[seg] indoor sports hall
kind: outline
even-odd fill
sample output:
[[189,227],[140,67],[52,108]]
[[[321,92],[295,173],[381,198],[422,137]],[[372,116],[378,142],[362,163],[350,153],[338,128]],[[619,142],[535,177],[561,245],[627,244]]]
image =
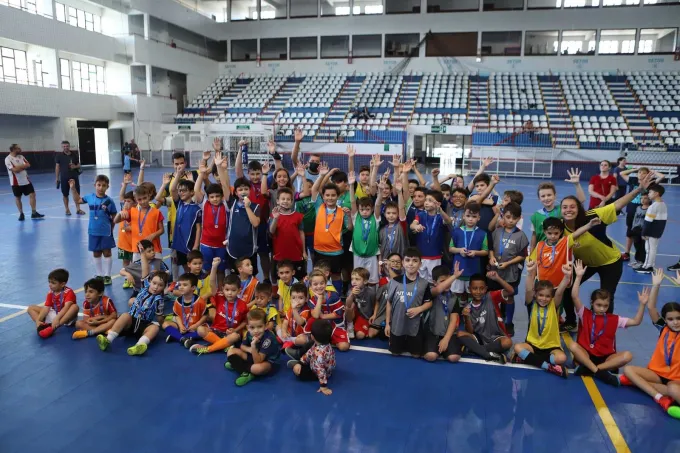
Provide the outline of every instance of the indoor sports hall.
[[[92,257],[101,204],[83,201],[77,208],[69,180],[78,180],[79,196],[99,200],[97,185],[107,178],[110,206],[128,214],[140,206],[137,189],[150,183],[158,188],[184,169],[175,162],[183,158],[190,182],[200,177],[216,183],[224,168],[235,197],[241,175],[259,167],[271,177],[278,162],[291,178],[297,169],[304,179],[348,174],[347,187],[376,164],[370,187],[381,192],[388,183],[396,205],[406,192],[397,173],[453,204],[452,175],[473,186],[479,173],[498,181],[488,199],[498,204],[494,217],[508,214],[507,190],[521,193],[522,231],[531,240],[532,214],[543,210],[549,216],[538,192],[539,183],[553,182],[557,206],[566,196],[577,195],[577,181],[585,193],[582,210],[601,209],[626,196],[638,207],[649,197],[657,217],[640,217],[646,235],[628,247],[627,206],[608,218],[602,210],[591,227],[603,230],[623,270],[615,294],[615,314],[632,320],[653,283],[652,269],[663,269],[656,302],[661,318],[656,325],[646,308],[640,325],[618,330],[615,351],[630,351],[632,367],[664,360],[668,368],[680,372],[679,334],[661,307],[680,300],[680,0],[0,0],[0,153],[5,163],[0,187],[0,452],[680,452],[680,419],[633,385],[609,386],[594,377],[574,375],[576,364],[569,348],[582,337],[561,320],[559,340],[566,355],[566,379],[525,363],[515,363],[511,347],[502,363],[487,361],[464,349],[459,363],[392,354],[394,338],[349,339],[349,351],[333,350],[337,362],[326,384],[333,394],[322,394],[323,383],[298,380],[277,332],[276,355],[266,359],[272,371],[262,376],[251,373],[247,385],[235,385],[240,374],[225,368],[228,353],[193,354],[161,329],[155,338],[102,334],[72,339],[77,328],[49,323],[67,291],[53,291],[48,275],[60,267],[69,271],[67,287],[74,291],[79,321],[84,321],[87,282],[95,276],[111,277],[103,289],[119,315],[137,317],[139,298],[119,271],[124,267],[113,246],[109,275],[105,258]],[[529,339],[542,321],[525,309],[526,260],[519,267],[522,277],[515,297],[513,344]],[[174,288],[180,288],[181,264],[165,230],[158,246]],[[677,410],[673,374],[654,374],[661,379],[654,389]],[[611,283],[595,275],[582,284],[580,298],[590,310],[590,293]],[[121,245],[123,217],[105,213],[114,245]],[[197,209],[203,228],[218,227],[214,205]],[[320,219],[328,187],[321,187],[316,224],[300,233],[323,234]],[[261,239],[258,237],[258,280],[264,276]],[[285,209],[275,201],[265,228]],[[303,255],[304,269],[310,274],[318,257]],[[253,181],[246,200],[239,196],[236,211],[257,194]],[[171,315],[176,304],[167,294],[162,315]],[[270,230],[265,239],[276,261],[276,242]],[[309,195],[292,183],[295,203]],[[664,222],[662,235],[643,223]],[[411,222],[409,243],[421,250]],[[650,250],[657,250],[649,272],[644,272]],[[145,338],[147,342],[137,357],[129,352]],[[249,316],[243,338],[253,342]],[[146,209],[160,210],[167,231],[167,206]],[[597,186],[610,175],[619,185]],[[125,205],[120,187],[133,192]],[[232,232],[225,226],[227,256]]]

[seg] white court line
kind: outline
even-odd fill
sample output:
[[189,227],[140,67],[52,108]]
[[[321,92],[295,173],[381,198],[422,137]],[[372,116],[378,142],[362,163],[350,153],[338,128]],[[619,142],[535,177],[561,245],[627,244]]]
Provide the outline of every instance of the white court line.
[[[15,315],[19,315],[24,313],[25,312],[26,312],[28,307],[20,305],[19,305],[0,303],[0,308],[5,308],[21,310],[19,312],[11,315],[9,316],[15,317]],[[84,317],[83,313],[79,312],[77,317]]]

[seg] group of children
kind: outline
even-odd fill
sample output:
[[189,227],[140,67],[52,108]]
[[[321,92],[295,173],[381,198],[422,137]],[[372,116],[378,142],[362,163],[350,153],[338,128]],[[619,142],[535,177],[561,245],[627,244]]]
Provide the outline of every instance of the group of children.
[[[403,163],[396,156],[383,172],[380,156],[374,156],[369,165],[354,172],[354,147],[347,147],[349,173],[330,168],[314,154],[307,167],[297,160],[299,141],[294,149],[295,172],[290,176],[272,142],[269,149],[276,166],[270,177],[270,163],[247,162],[247,177],[243,169],[243,145],[237,156],[236,179],[232,187],[219,140],[214,140],[214,153],[205,152],[197,171],[187,172],[183,154],[174,155],[175,172],[164,176],[160,187],[143,180],[144,162],[136,189],[127,192],[132,177],[127,173],[121,189],[120,212],[107,194],[108,177],[97,176],[94,194],[82,197],[72,188],[75,201],[90,206],[89,248],[93,253],[98,278],[87,280],[81,320],[74,292],[66,286],[69,272],[59,268],[49,275],[50,292],[44,305],[28,308],[41,337],[50,337],[60,326],[75,324],[74,340],[95,336],[100,349],[107,350],[119,336],[133,335],[138,341],[127,353],[141,356],[162,328],[167,342],[176,341],[197,355],[227,351],[226,369],[238,372],[237,386],[274,371],[282,350],[290,359],[287,364],[300,379],[319,381],[319,392],[329,395],[328,380],[335,366],[335,350],[348,351],[351,341],[373,338],[387,339],[390,353],[457,362],[464,353],[504,364],[512,348],[512,362],[525,363],[566,378],[566,357],[560,337],[560,304],[569,291],[579,323],[576,341],[569,344],[579,375],[590,375],[610,385],[636,385],[651,395],[669,414],[680,418],[680,352],[674,353],[680,329],[680,304],[666,303],[659,316],[655,303],[663,272],[653,272],[652,290],[639,292],[640,307],[634,319],[615,316],[609,309],[614,295],[602,289],[592,292],[590,309],[580,303],[580,283],[587,267],[570,253],[584,234],[601,223],[597,216],[574,231],[565,231],[553,183],[540,183],[537,194],[544,208],[530,215],[531,237],[523,231],[522,193],[512,189],[496,195],[500,177],[484,173],[491,161],[486,159],[468,187],[460,175],[441,176],[436,169],[429,187],[412,160]],[[615,330],[641,324],[645,307],[662,333],[648,369],[627,366],[621,375],[612,374],[632,360],[631,353],[616,351]],[[110,284],[110,260],[116,223],[124,286],[133,289],[128,311],[119,316],[111,300],[104,295],[105,285]],[[526,267],[525,302],[530,321],[526,339],[513,345],[515,300]],[[164,265],[160,240],[167,228],[172,254],[172,269]],[[579,201],[585,201],[577,170],[568,172]],[[307,276],[308,257],[312,257],[313,271]],[[167,206],[168,222],[158,208]],[[258,280],[258,257],[264,275]],[[663,193],[656,184],[650,190]],[[166,315],[165,304],[173,305]]]

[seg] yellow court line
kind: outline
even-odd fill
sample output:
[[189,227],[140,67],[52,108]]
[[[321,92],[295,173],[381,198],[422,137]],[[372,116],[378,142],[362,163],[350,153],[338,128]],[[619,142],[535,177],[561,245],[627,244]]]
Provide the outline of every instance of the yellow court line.
[[[0,319],[0,323],[2,323],[27,313],[27,308],[1,318]],[[73,291],[77,294],[84,291],[84,287],[81,287]],[[122,276],[118,274],[111,277],[113,281],[114,280]],[[167,259],[171,257],[171,255],[167,255],[163,257],[163,260]],[[39,306],[43,306],[44,302],[37,305]]]
[[[630,449],[603,398],[592,377],[581,377],[586,389],[611,441],[617,453],[630,453]],[[569,334],[565,332],[561,334],[567,348],[573,341]]]
[[[610,237],[609,238],[620,250],[625,250],[625,245],[620,242]],[[672,287],[677,287],[680,286],[676,284],[674,280],[667,276],[664,271],[664,278],[671,282],[672,283]]]

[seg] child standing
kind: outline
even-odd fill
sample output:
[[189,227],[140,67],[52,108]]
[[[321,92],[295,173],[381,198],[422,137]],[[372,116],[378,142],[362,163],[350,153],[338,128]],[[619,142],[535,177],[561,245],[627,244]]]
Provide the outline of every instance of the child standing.
[[96,337],[100,350],[105,351],[119,335],[138,337],[137,344],[127,349],[128,355],[141,355],[145,353],[150,343],[159,332],[160,324],[163,320],[164,300],[164,292],[168,279],[168,273],[159,271],[150,272],[149,259],[142,253],[142,264],[143,286],[137,297],[133,299],[129,311],[120,316],[106,335],[100,334]]
[[[586,271],[586,267],[582,263],[580,259],[575,262],[575,278],[572,289],[572,298],[579,322],[579,328],[576,342],[572,342],[569,346],[575,360],[579,365],[576,369],[574,374],[578,376],[592,376],[610,385],[619,386],[619,380],[609,370],[615,370],[629,363],[633,359],[630,351],[616,352],[616,331],[621,328],[625,328],[639,325],[642,321],[645,307],[650,297],[650,291],[646,286],[642,292],[638,292],[639,307],[635,317],[631,319],[607,313],[610,301],[609,291],[602,289],[595,290],[591,295],[591,309],[584,307],[579,296],[581,280]],[[653,275],[653,291],[657,292],[664,275],[660,272]]]
[[345,326],[345,307],[337,292],[327,290],[327,281],[323,272],[315,269],[310,275],[309,279],[312,296],[309,301],[309,305],[312,317],[308,320],[305,326],[305,331],[310,334],[313,323],[318,319],[324,319],[329,320],[333,328],[331,343],[337,347],[340,351],[348,351],[350,346],[348,336]]
[[272,238],[274,253],[274,265],[276,266],[285,261],[289,261],[294,263],[294,269],[296,276],[301,279],[306,275],[306,271],[307,253],[305,249],[305,233],[303,227],[303,214],[294,210],[293,201],[294,196],[292,190],[286,187],[282,187],[277,190],[277,205],[272,211],[270,225],[269,227]]
[[43,306],[35,305],[28,306],[27,312],[31,318],[36,324],[38,334],[43,338],[47,338],[53,334],[61,325],[71,325],[77,317],[78,312],[78,308],[75,294],[72,289],[66,286],[69,278],[69,272],[64,269],[54,269],[48,276],[48,284],[50,289]]
[[77,321],[75,325],[77,330],[72,334],[72,340],[81,339],[104,333],[112,327],[117,317],[117,312],[115,306],[109,297],[104,295],[105,286],[103,280],[99,278],[93,278],[84,283],[85,300],[83,303],[83,319]]
[[327,387],[329,377],[336,366],[335,354],[331,344],[331,340],[333,332],[333,327],[331,322],[322,318],[313,324],[311,334],[314,344],[301,358],[300,361],[290,360],[287,365],[292,368],[295,375],[301,380],[318,380],[320,387],[317,392],[322,393],[327,396],[332,395],[332,390]]
[[[235,261],[242,257],[249,257],[253,270],[251,275],[257,275],[258,243],[258,227],[260,224],[260,205],[252,202],[249,197],[251,190],[250,182],[244,178],[238,178],[234,184],[234,190],[235,196],[228,200],[228,204],[230,212],[230,217],[229,228],[227,232],[227,253],[231,263],[234,263],[232,269],[236,269]],[[265,273],[265,278],[268,278],[269,274]]]
[[117,213],[115,202],[105,194],[109,187],[109,178],[104,175],[97,175],[95,182],[95,193],[82,197],[77,193],[75,180],[70,180],[69,185],[76,205],[88,204],[90,215],[88,227],[88,250],[93,253],[97,277],[102,277],[105,285],[112,285],[111,273],[112,265],[111,249],[116,247],[115,241],[113,237],[113,219]]
[[488,256],[487,232],[478,227],[480,216],[480,206],[476,203],[468,203],[465,208],[465,213],[463,219],[463,223],[460,227],[453,230],[449,251],[454,255],[454,265],[458,264],[459,268],[463,270],[461,277],[455,281],[452,290],[455,294],[464,294],[468,289],[471,276],[483,272],[481,265],[481,257]]
[[389,337],[389,350],[392,354],[399,355],[407,352],[415,357],[419,357],[423,354],[424,336],[422,329],[422,322],[423,314],[432,307],[432,298],[428,280],[420,277],[419,271],[422,266],[421,260],[422,256],[419,249],[412,247],[406,250],[403,260],[404,273],[401,277],[397,277],[389,282],[386,292],[386,314],[385,335]]
[[138,185],[134,192],[135,200],[138,206],[132,206],[129,211],[124,210],[118,213],[114,219],[114,223],[119,223],[128,220],[130,225],[131,233],[131,247],[134,252],[133,258],[139,259],[139,242],[145,239],[152,242],[157,259],[162,259],[162,250],[160,238],[164,232],[163,217],[162,213],[156,208],[150,206],[149,202],[152,198],[148,188],[144,185]]
[[280,353],[279,344],[274,333],[265,328],[266,313],[259,309],[255,309],[248,312],[247,319],[247,334],[241,343],[230,349],[227,353],[227,361],[224,366],[228,370],[236,371],[241,374],[234,383],[238,386],[245,386],[257,376],[262,376],[272,372],[274,363],[278,360]]
[[[645,221],[646,213],[651,203],[647,194],[640,194],[640,204],[637,204],[632,218],[633,219],[630,226],[627,230],[627,239],[631,240],[635,248],[634,258],[630,261],[629,266],[635,269],[643,267],[646,257],[645,241],[642,238],[642,231]],[[627,208],[631,205],[629,204]]]
[[368,270],[361,267],[356,267],[351,274],[351,289],[348,294],[346,303],[347,307],[347,317],[348,321],[353,323],[355,335],[357,339],[363,339],[369,336],[370,320],[375,312],[376,292],[375,286],[370,286],[370,274]]
[[440,208],[443,201],[442,193],[438,191],[428,190],[425,198],[424,211],[418,213],[410,226],[411,230],[415,233],[415,245],[421,252],[423,257],[420,272],[420,276],[428,281],[432,281],[432,269],[441,264],[443,238],[452,219]]
[[174,208],[175,213],[173,226],[171,247],[175,253],[174,260],[177,266],[182,266],[185,273],[189,272],[188,260],[187,256],[190,251],[199,249],[202,229],[201,219],[202,221],[201,207],[193,201],[194,197],[194,183],[189,180],[180,178],[184,172],[183,164],[177,170],[170,184],[170,194],[171,204]]
[[[117,240],[118,255],[118,259],[122,261],[122,268],[124,268],[132,262],[133,255],[131,231],[131,227],[129,221],[125,220],[119,224]],[[119,194],[120,210],[129,211],[135,202],[133,191],[126,191],[127,185],[131,183],[132,179],[131,175],[125,175],[121,187]],[[131,288],[129,282],[126,278],[122,285],[124,289]]]
[[198,281],[198,277],[190,273],[185,273],[178,278],[178,289],[181,294],[175,301],[173,305],[173,314],[166,317],[162,325],[163,329],[167,332],[166,344],[174,340],[180,342],[186,349],[190,348],[194,340],[200,337],[197,331],[207,320],[207,310],[206,303],[203,298],[195,294]]
[[529,327],[525,342],[516,344],[513,349],[519,361],[539,368],[567,379],[568,373],[564,363],[568,360],[561,347],[558,316],[556,307],[560,305],[565,290],[571,281],[572,268],[570,263],[562,265],[563,277],[558,287],[554,291],[552,282],[545,280],[535,281],[536,275],[536,263],[530,260],[527,263],[527,272],[525,304],[531,307],[529,313]]
[[438,266],[433,269],[433,277],[435,284],[431,290],[434,301],[433,306],[430,312],[425,333],[425,342],[424,359],[431,362],[442,356],[449,362],[456,362],[460,360],[462,352],[462,347],[456,333],[458,329],[461,309],[457,299],[450,290],[452,284],[463,272],[456,263],[452,276],[447,266]]
[[647,210],[642,230],[642,237],[645,242],[646,258],[642,267],[635,269],[635,272],[648,274],[653,272],[655,264],[659,241],[664,231],[668,217],[667,207],[662,198],[665,191],[664,187],[656,183],[649,186],[648,191],[649,199],[653,202]]
[[380,251],[379,241],[378,224],[380,218],[378,213],[382,198],[381,191],[383,187],[384,181],[381,184],[377,199],[374,207],[370,197],[362,198],[357,201],[354,191],[355,175],[351,172],[349,176],[350,195],[352,214],[353,234],[351,248],[353,255],[354,268],[362,268],[367,270],[369,274],[368,284],[376,285],[379,279],[378,264],[378,255]]

